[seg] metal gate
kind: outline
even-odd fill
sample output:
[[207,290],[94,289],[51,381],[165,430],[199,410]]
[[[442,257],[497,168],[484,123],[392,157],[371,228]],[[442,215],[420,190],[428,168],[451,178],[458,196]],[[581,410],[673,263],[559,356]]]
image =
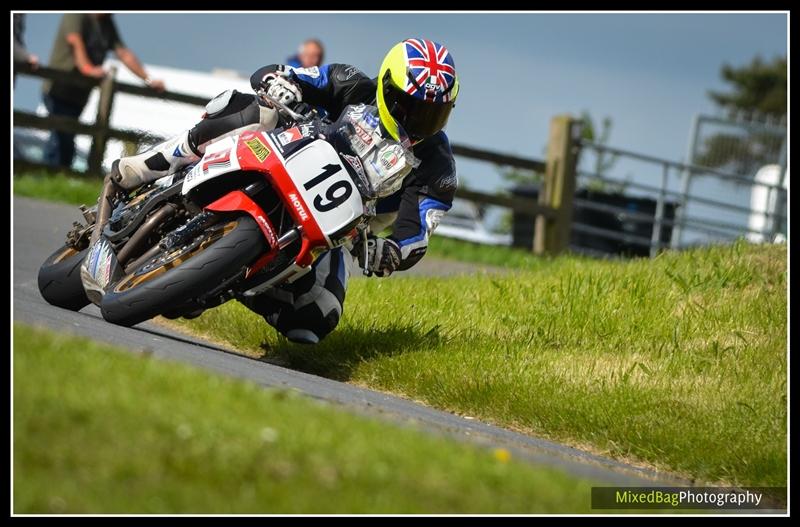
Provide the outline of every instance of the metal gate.
[[[681,220],[687,216],[714,219],[747,227],[748,238],[754,241],[773,241],[777,236],[786,234],[786,217],[787,137],[786,118],[742,112],[733,112],[724,117],[697,114],[693,120],[686,159],[687,166],[701,166],[744,178],[744,182],[736,178],[720,178],[708,173],[695,171],[688,168],[681,173],[680,190],[680,206],[671,245],[676,248],[688,243],[700,243],[708,239]],[[723,211],[692,199],[693,195],[722,197],[730,206]]]

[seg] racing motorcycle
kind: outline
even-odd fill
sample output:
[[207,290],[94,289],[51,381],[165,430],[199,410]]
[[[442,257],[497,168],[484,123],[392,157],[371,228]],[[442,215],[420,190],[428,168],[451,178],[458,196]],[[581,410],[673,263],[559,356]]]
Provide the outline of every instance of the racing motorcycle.
[[[295,279],[310,271],[313,261],[325,251],[344,245],[353,252],[362,251],[365,275],[369,222],[375,215],[375,201],[396,191],[409,169],[399,169],[414,160],[408,145],[368,132],[375,117],[352,106],[342,113],[350,118],[333,122],[320,120],[315,111],[300,113],[267,96],[262,89],[256,94],[282,116],[284,125],[271,131],[246,132],[209,144],[201,160],[127,194],[119,195],[98,242],[89,246],[99,207],[80,207],[86,224],[75,222],[63,245],[41,265],[38,277],[39,292],[48,303],[76,311],[93,302],[99,305],[104,320],[129,327],[159,315],[169,318],[192,317],[232,299],[251,296]],[[83,286],[80,267],[87,258],[86,269],[102,288],[101,296]],[[327,124],[328,135],[312,131],[319,122]]]

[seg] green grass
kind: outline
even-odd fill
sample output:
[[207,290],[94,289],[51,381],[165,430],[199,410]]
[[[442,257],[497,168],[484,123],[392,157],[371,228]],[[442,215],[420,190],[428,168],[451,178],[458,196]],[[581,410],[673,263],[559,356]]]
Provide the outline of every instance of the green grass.
[[84,204],[90,206],[96,203],[102,187],[102,180],[89,177],[77,177],[61,173],[55,174],[49,174],[45,172],[32,172],[13,176],[13,194],[51,201],[63,202],[76,205]]
[[129,353],[90,341],[14,324],[14,512],[23,513],[256,513],[589,512],[590,484],[551,470],[508,459],[508,452],[492,452],[389,423],[352,415],[338,408],[283,391],[271,390],[181,365]]
[[786,334],[787,326],[786,246],[737,244],[663,254],[654,260],[598,261],[568,256],[544,261],[533,269],[505,274],[443,278],[403,278],[351,280],[343,319],[336,331],[315,348],[291,345],[262,320],[234,301],[190,321],[180,321],[183,328],[299,370],[395,393],[433,405],[626,460],[638,461],[706,481],[750,485],[786,485]]
[[539,269],[554,263],[559,263],[561,259],[556,259],[537,256],[531,252],[522,249],[503,246],[489,246],[441,236],[431,236],[426,256],[508,268],[515,268],[532,270]]
[[[316,348],[295,347],[281,338],[258,317],[234,302],[215,309],[181,327],[230,344],[248,354],[257,354],[301,370],[409,396],[442,407],[621,458],[638,460],[707,480],[746,484],[783,485],[786,479],[786,246],[735,245],[664,254],[655,260],[599,261],[579,257],[539,258],[523,250],[484,246],[433,236],[428,255],[519,270],[506,276],[353,281],[349,289],[345,317],[337,331]],[[94,203],[100,182],[68,183],[68,179],[18,175],[15,179],[14,193],[75,203]],[[70,186],[86,188],[85,196],[70,198]]]

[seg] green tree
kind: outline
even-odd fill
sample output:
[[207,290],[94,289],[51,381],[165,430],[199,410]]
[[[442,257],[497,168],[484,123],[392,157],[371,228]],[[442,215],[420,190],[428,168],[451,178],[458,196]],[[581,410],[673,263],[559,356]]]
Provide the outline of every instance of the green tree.
[[[768,116],[776,119],[786,115],[788,102],[787,91],[787,62],[785,57],[777,57],[768,63],[757,55],[750,63],[740,67],[724,64],[720,72],[721,77],[731,88],[726,92],[709,91],[709,97],[722,109],[734,113],[743,113],[756,120]],[[753,175],[757,169],[765,164],[776,162],[784,139],[782,134],[738,130],[734,133],[716,133],[705,138],[693,160],[695,164],[716,168],[723,167],[729,171],[745,175]]]
[[724,64],[721,69],[721,76],[723,80],[731,85],[732,91],[725,93],[713,91],[709,91],[710,98],[721,107],[753,112],[780,117],[787,114],[787,61],[785,57],[776,57],[770,62],[765,62],[760,56],[756,56],[749,64],[737,68],[729,64]]

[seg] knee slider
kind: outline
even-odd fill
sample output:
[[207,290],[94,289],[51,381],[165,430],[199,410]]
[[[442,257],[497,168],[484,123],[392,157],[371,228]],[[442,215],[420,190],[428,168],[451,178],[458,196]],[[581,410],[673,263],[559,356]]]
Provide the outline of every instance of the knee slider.
[[237,90],[230,89],[223,92],[216,96],[206,104],[206,112],[208,117],[215,117],[226,109]]

